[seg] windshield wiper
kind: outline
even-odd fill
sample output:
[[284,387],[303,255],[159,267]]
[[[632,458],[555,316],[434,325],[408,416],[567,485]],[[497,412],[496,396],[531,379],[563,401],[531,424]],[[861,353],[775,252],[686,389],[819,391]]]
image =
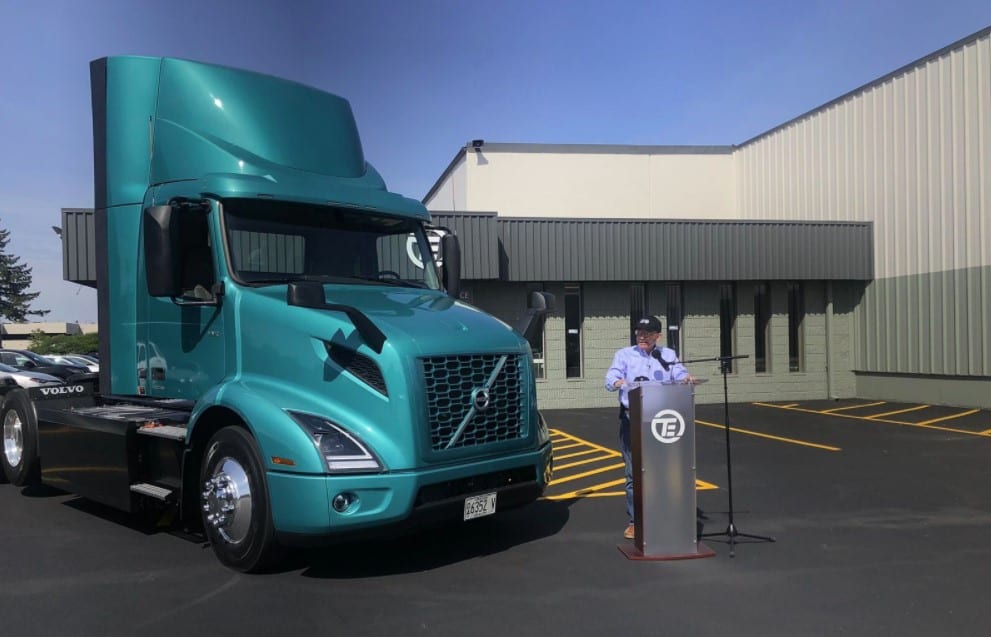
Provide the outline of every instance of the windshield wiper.
[[369,282],[383,285],[422,288],[429,288],[426,284],[420,282],[401,279],[357,275],[349,276],[314,274],[300,274],[279,278],[244,279],[246,283],[253,285],[257,284],[264,285],[286,284],[299,281],[325,283],[348,283],[356,281]]
[[394,286],[425,288],[428,287],[424,284],[419,282],[403,279],[389,278],[385,278],[374,276],[361,276],[357,275],[350,278],[377,283]]

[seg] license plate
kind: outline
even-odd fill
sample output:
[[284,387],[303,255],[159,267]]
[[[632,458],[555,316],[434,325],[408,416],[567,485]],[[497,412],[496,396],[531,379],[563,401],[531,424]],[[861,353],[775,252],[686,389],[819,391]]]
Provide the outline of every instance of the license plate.
[[497,493],[494,492],[481,495],[469,497],[465,499],[464,508],[464,520],[468,520],[494,514],[496,511],[496,505]]

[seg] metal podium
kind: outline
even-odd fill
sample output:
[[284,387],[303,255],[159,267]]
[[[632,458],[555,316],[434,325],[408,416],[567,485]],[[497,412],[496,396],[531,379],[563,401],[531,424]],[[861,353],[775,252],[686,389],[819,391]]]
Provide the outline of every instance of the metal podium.
[[694,400],[694,386],[690,384],[674,384],[655,382],[643,382],[629,393],[633,471],[635,540],[633,545],[621,545],[619,549],[631,559],[666,560],[710,557],[716,554],[697,540],[697,529]]

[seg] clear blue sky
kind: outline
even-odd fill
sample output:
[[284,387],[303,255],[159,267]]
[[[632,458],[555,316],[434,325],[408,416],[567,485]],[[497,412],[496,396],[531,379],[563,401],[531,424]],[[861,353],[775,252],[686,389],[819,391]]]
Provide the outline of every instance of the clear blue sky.
[[463,143],[477,137],[493,142],[641,144],[735,144],[745,140],[991,24],[991,0],[712,2],[393,0],[169,1],[160,4],[128,0],[0,0],[0,223],[13,233],[9,250],[33,268],[36,308],[51,310],[50,321],[96,321],[95,293],[61,281],[61,245],[50,226],[60,225],[60,208],[93,206],[89,60],[115,54],[174,56],[251,69],[296,80],[347,97],[355,111],[368,160],[380,171],[391,189],[421,199]]

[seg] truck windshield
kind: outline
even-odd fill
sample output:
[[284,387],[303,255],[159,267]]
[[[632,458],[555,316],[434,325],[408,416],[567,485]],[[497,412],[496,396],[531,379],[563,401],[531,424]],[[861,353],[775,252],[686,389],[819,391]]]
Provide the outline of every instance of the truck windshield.
[[223,201],[222,209],[233,277],[241,283],[261,285],[303,280],[350,284],[369,284],[436,289],[440,287],[430,243],[420,221],[357,210],[328,206],[317,206],[271,201],[228,199]]

